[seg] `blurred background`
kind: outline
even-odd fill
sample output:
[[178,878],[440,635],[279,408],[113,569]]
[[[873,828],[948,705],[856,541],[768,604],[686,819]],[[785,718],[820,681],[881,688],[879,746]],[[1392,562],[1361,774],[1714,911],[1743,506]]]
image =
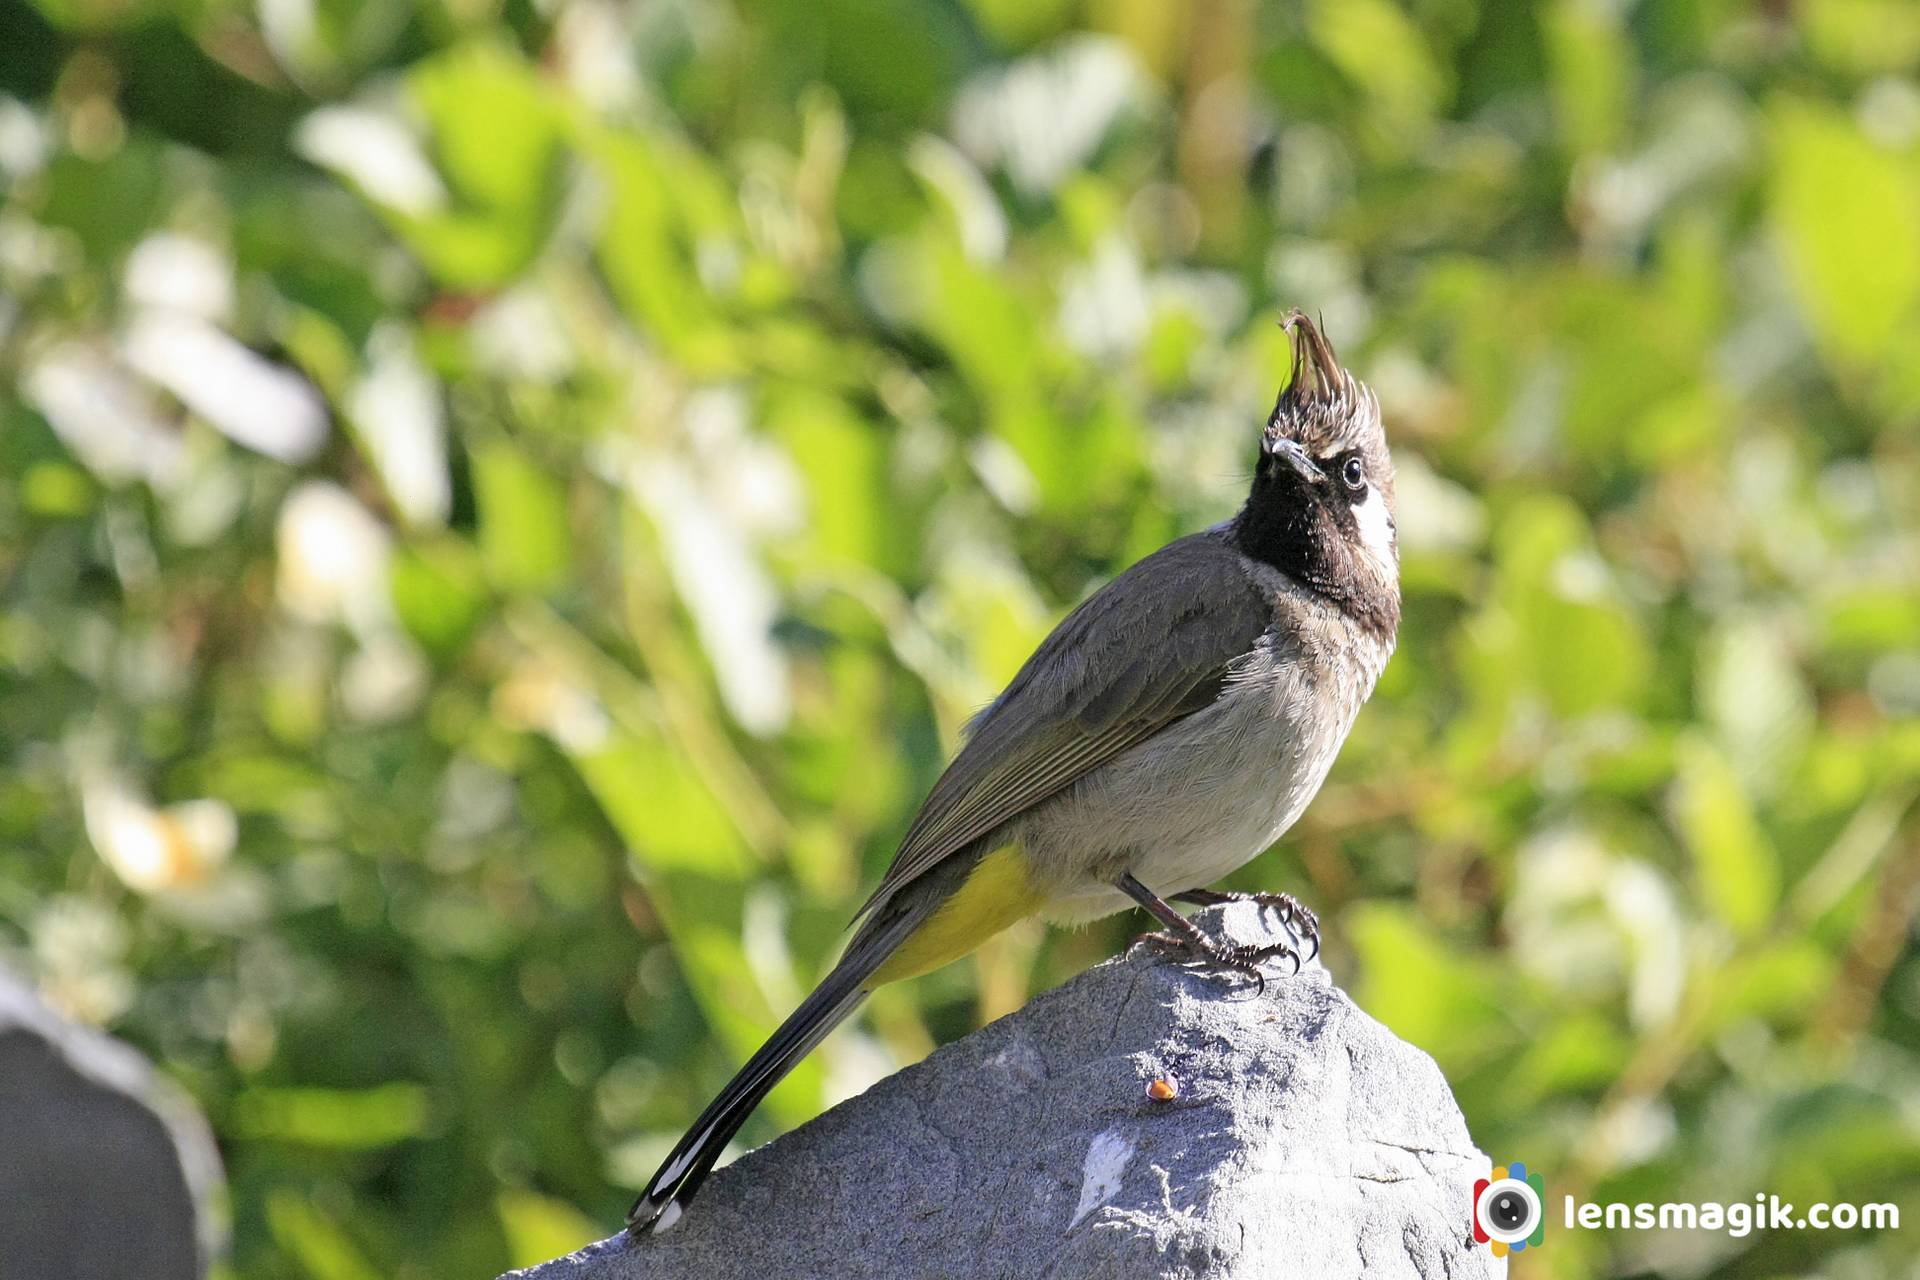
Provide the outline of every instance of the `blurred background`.
[[[1205,0],[648,0],[5,0],[0,15],[0,956],[64,1011],[138,1044],[209,1113],[231,1181],[231,1275],[320,1280],[485,1276],[607,1234],[665,1147],[819,974],[971,713],[1078,597],[1147,550],[1234,510],[1286,360],[1281,309],[1307,307],[1382,398],[1396,450],[1406,601],[1399,653],[1308,818],[1231,883],[1294,890],[1326,921],[1327,963],[1369,1011],[1440,1060],[1485,1151],[1545,1172],[1551,1199],[1895,1201],[1902,1232],[1753,1235],[1550,1232],[1515,1275],[1914,1276],[1920,1171],[1920,9],[1901,0]],[[1018,928],[970,960],[882,995],[774,1096],[742,1137],[756,1144],[1119,949],[1144,921],[1126,916],[1077,933]]]

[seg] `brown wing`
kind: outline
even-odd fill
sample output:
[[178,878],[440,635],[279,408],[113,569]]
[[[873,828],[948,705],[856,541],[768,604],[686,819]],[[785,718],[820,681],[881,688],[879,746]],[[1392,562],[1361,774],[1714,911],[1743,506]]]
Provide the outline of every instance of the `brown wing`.
[[1079,606],[1053,630],[999,698],[979,718],[968,741],[935,784],[879,886],[862,909],[863,916],[939,863],[1180,718],[1206,706],[1218,696],[1233,663],[1250,652],[1272,620],[1271,605],[1248,573],[1242,556],[1213,534],[1199,534],[1176,541],[1133,566]]

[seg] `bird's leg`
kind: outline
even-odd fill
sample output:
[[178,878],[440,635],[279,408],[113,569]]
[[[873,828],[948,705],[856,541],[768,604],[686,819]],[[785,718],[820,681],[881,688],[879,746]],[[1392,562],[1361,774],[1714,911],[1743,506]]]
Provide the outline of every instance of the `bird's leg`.
[[1280,914],[1283,923],[1311,944],[1313,949],[1310,959],[1318,956],[1320,949],[1319,923],[1316,914],[1291,895],[1280,892],[1262,892],[1248,893],[1197,888],[1172,895],[1172,901],[1203,907],[1239,902],[1252,902],[1264,910],[1272,909]]
[[1186,951],[1205,963],[1253,976],[1264,992],[1265,977],[1260,968],[1261,962],[1281,956],[1291,959],[1297,974],[1302,963],[1298,952],[1286,942],[1260,946],[1223,944],[1209,936],[1129,873],[1121,877],[1117,886],[1163,924],[1166,931],[1146,935],[1142,941]]

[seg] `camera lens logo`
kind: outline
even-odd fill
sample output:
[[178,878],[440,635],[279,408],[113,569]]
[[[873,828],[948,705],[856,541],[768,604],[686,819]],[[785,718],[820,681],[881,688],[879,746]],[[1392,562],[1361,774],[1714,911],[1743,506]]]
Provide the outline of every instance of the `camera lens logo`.
[[1488,1179],[1478,1179],[1474,1182],[1472,1208],[1472,1233],[1476,1242],[1488,1244],[1496,1258],[1542,1244],[1544,1236],[1544,1182],[1541,1175],[1529,1172],[1524,1164],[1516,1162],[1510,1166],[1496,1166]]

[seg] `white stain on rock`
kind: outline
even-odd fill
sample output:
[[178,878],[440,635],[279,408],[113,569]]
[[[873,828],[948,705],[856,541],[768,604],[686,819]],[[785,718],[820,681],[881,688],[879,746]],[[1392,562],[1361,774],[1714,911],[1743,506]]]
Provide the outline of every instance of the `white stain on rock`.
[[1119,1191],[1124,1173],[1135,1149],[1134,1144],[1116,1130],[1109,1129],[1097,1135],[1090,1144],[1083,1166],[1083,1182],[1078,1204],[1068,1229],[1075,1227],[1091,1212],[1107,1202]]

